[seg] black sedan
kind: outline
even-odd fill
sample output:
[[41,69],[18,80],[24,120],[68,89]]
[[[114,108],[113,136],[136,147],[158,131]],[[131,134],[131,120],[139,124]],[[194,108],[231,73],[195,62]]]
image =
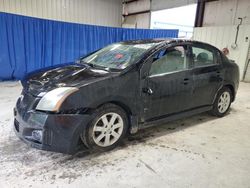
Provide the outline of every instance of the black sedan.
[[239,73],[238,66],[223,55],[221,51],[211,45],[196,41],[174,40],[143,40],[122,42],[110,45],[79,59],[76,63],[53,68],[29,74],[22,82],[23,90],[14,110],[14,125],[16,134],[24,141],[36,148],[72,154],[83,148],[106,150],[114,148],[129,133],[134,134],[140,129],[174,120],[207,111],[218,117],[225,116],[235,98],[239,83]]

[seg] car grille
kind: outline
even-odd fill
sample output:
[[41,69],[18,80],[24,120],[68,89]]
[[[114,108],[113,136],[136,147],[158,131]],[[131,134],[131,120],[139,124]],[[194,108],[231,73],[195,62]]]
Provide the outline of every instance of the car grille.
[[30,94],[23,91],[22,94],[22,96],[18,99],[17,106],[18,111],[20,115],[24,118],[26,113],[30,110],[35,109],[36,106],[39,100],[39,98],[37,98]]

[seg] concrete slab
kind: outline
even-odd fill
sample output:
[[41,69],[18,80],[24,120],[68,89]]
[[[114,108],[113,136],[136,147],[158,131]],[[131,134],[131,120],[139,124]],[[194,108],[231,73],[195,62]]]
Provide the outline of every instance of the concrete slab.
[[74,156],[37,150],[29,147],[18,139],[14,134],[12,125],[13,121],[12,109],[21,90],[21,86],[16,82],[2,82],[0,88],[0,188],[11,187],[86,187],[119,187],[123,188],[134,187],[175,187],[179,188],[188,187],[228,187],[234,187],[241,188],[250,187],[250,88],[250,84],[241,83],[236,102],[232,104],[232,108],[229,115],[223,118],[216,118],[210,116],[206,113],[144,130],[126,140],[122,146],[110,152],[89,154],[85,153],[80,153]]

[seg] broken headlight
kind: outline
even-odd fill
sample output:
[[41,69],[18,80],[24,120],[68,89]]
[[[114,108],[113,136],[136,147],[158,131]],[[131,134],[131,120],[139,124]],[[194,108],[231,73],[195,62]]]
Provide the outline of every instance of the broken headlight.
[[60,110],[59,109],[61,105],[68,96],[77,91],[78,91],[78,88],[72,87],[60,87],[48,92],[49,93],[44,94],[43,96],[36,107],[37,110],[48,111],[56,112]]

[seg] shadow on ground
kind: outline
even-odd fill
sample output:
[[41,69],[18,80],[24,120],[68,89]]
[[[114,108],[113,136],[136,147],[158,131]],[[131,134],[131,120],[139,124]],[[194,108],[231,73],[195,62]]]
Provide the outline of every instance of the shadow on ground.
[[[142,144],[140,143],[145,143],[151,139],[158,138],[179,131],[181,131],[190,127],[198,125],[202,122],[203,123],[216,119],[217,117],[212,116],[207,113],[203,113],[198,115],[192,116],[188,118],[178,120],[152,127],[140,130],[136,134],[132,135],[130,135],[116,148],[119,149],[123,149],[130,146],[135,145]],[[85,157],[91,154],[100,155],[104,152],[96,151],[80,151],[74,155],[70,156],[68,159],[70,160],[76,158],[80,158]]]

